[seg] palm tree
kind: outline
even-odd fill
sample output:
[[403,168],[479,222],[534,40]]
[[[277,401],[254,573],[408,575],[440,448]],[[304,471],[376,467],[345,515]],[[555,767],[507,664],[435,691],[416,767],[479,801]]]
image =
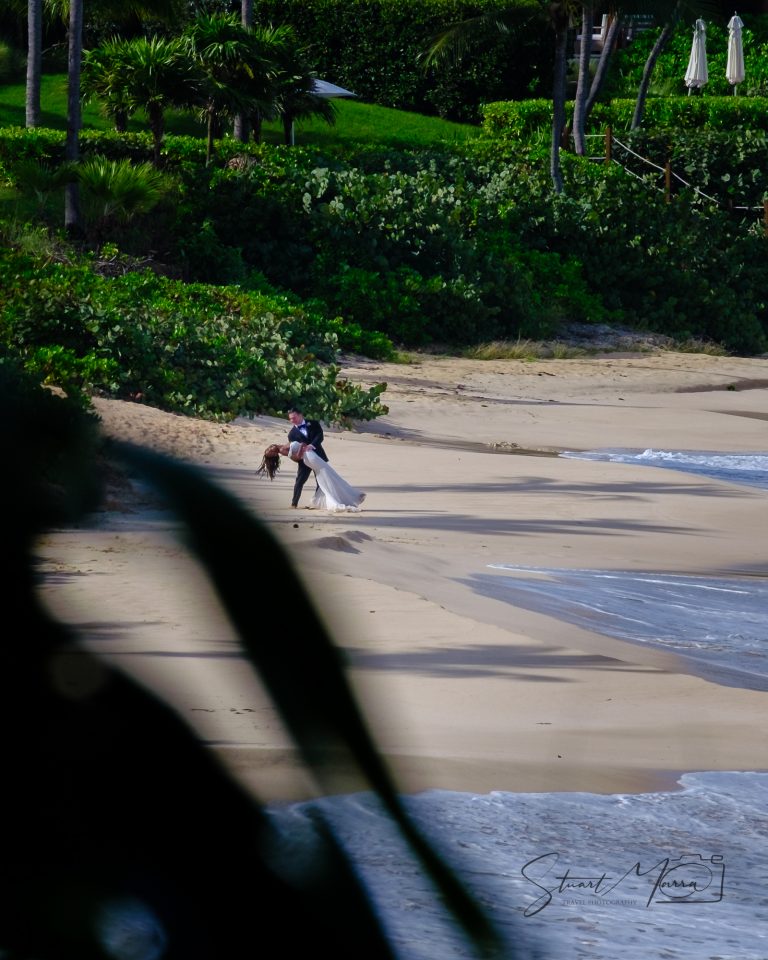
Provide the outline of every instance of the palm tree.
[[140,37],[130,40],[115,39],[86,54],[83,72],[83,86],[86,96],[99,98],[104,102],[107,113],[115,119],[116,129],[125,130],[128,118],[139,109],[145,109],[153,139],[153,162],[159,166],[165,126],[165,112],[169,107],[183,105],[190,101],[190,91],[194,89],[196,80],[193,65],[188,61],[186,47],[180,39],[146,38]]
[[560,159],[560,152],[566,120],[566,93],[569,34],[573,11],[573,0],[561,0],[550,5],[550,23],[555,35],[555,50],[553,80],[553,114],[550,145],[550,175],[554,189],[557,194],[562,193],[564,187]]
[[[45,8],[53,16],[58,16],[68,23],[68,75],[67,130],[65,146],[65,162],[76,163],[79,157],[79,134],[81,126],[80,84],[83,40],[84,0],[45,0]],[[183,0],[99,0],[94,11],[117,20],[147,15],[168,19],[178,15],[183,8]],[[39,104],[39,86],[41,70],[41,57],[36,54],[36,39],[30,49],[32,63],[27,69],[27,123],[35,113],[35,104]],[[78,182],[68,182],[65,191],[65,228],[71,233],[78,232],[80,225]],[[29,31],[42,29],[43,0],[28,0]],[[40,13],[40,27],[37,26],[38,12]]]
[[258,141],[260,136],[261,120],[281,118],[283,124],[285,143],[290,146],[293,141],[293,128],[296,120],[317,116],[333,126],[338,112],[329,99],[316,94],[316,74],[309,68],[307,52],[300,44],[293,28],[287,25],[254,28],[252,35],[256,54],[255,63],[260,62],[267,67],[261,74],[254,70],[250,88],[254,97],[255,109],[251,115],[251,122]]
[[315,93],[315,75],[307,71],[305,74],[286,77],[275,98],[275,105],[282,121],[285,145],[293,145],[294,121],[315,117],[322,119],[331,126],[335,124],[338,110],[330,100]]
[[573,123],[574,149],[578,155],[583,155],[585,151],[585,130],[587,115],[586,107],[588,95],[588,83],[590,75],[594,13],[594,5],[593,0],[584,0],[581,12],[581,39],[580,43],[576,93],[574,103]]
[[131,112],[130,102],[127,93],[127,82],[126,49],[130,41],[118,38],[113,38],[96,48],[86,51],[84,55],[81,82],[81,93],[85,102],[97,99],[101,101],[104,114],[113,121],[116,132],[125,134]]
[[[249,133],[247,117],[242,113],[238,113],[235,118],[233,130],[233,136],[238,140],[246,143]],[[251,29],[253,22],[253,0],[241,0],[241,24],[247,30]]]
[[325,99],[313,93],[315,76],[306,65],[305,53],[299,45],[292,27],[287,25],[244,28],[235,15],[205,15],[197,18],[185,31],[184,40],[198,70],[197,102],[207,123],[206,163],[210,162],[214,135],[225,119],[246,116],[258,139],[263,118],[281,116],[288,132],[294,119],[311,115],[320,116],[332,124],[335,120],[335,108]]
[[[70,0],[68,38],[68,95],[67,126],[65,148],[65,162],[73,164],[79,160],[79,135],[81,124],[80,80],[82,55],[83,7],[84,0]],[[65,191],[65,229],[72,235],[80,230],[80,217],[79,194],[77,180],[66,183]]]
[[77,165],[77,175],[82,191],[82,205],[92,238],[98,242],[104,238],[105,232],[116,224],[126,224],[138,215],[152,210],[168,192],[170,184],[166,176],[149,163],[131,164],[127,159],[112,160],[96,155]]
[[616,9],[611,17],[590,88],[584,108],[585,118],[588,117],[595,103],[606,78],[612,55],[616,48],[618,39],[627,21],[626,14],[622,10]]
[[253,74],[253,48],[248,31],[242,26],[236,15],[200,15],[188,26],[183,36],[186,48],[198,72],[198,83],[193,101],[200,107],[207,129],[206,164],[210,162],[214,136],[226,116],[233,117],[240,113],[247,113],[253,102],[253,95],[245,90],[243,81]]
[[661,29],[645,63],[638,92],[630,128],[635,131],[642,123],[646,100],[654,68],[659,57],[668,44],[682,16],[683,0],[677,0],[670,7]]
[[43,0],[28,0],[27,12],[28,24],[28,41],[26,83],[26,127],[38,127],[40,119],[40,101],[42,62],[42,34]]
[[[248,36],[250,51],[238,82],[249,101],[247,112],[243,118],[247,137],[248,128],[252,129],[255,141],[260,142],[262,121],[266,119],[276,119],[280,114],[278,99],[295,76],[303,76],[304,68],[300,60],[301,55],[294,29],[289,25],[258,25],[249,29]],[[237,116],[234,124],[237,131]]]

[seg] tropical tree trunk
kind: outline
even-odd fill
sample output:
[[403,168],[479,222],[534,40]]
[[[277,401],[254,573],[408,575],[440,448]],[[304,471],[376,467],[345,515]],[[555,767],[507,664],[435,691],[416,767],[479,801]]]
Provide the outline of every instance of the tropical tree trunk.
[[[67,126],[65,148],[65,162],[76,163],[79,158],[79,135],[81,124],[80,80],[82,56],[83,6],[84,0],[70,0],[69,32],[68,39],[68,99]],[[79,188],[76,180],[67,183],[65,190],[65,229],[71,233],[79,233],[81,226]]]
[[205,166],[209,166],[212,155],[214,136],[214,114],[212,106],[207,112],[207,126],[206,149],[206,155]]
[[616,38],[625,21],[621,14],[616,14],[610,22],[605,38],[604,44],[595,72],[585,106],[585,123],[588,118],[601,90],[608,72],[609,65],[616,45]]
[[553,113],[550,158],[550,173],[555,193],[560,194],[563,190],[563,183],[560,159],[561,138],[565,124],[565,118],[568,32],[569,22],[568,15],[560,11],[554,18],[555,40],[555,53],[553,87]]
[[153,165],[159,169],[161,161],[161,150],[164,133],[164,115],[162,107],[156,103],[152,103],[148,109],[148,119],[153,139]]
[[26,85],[26,127],[39,127],[40,119],[42,56],[42,0],[28,0],[28,35]]
[[586,103],[591,82],[590,72],[594,11],[592,0],[588,0],[584,4],[582,10],[582,20],[577,85],[574,103],[573,122],[574,152],[582,157],[585,153]]
[[643,120],[645,105],[652,75],[657,60],[666,47],[680,18],[680,2],[674,5],[670,18],[664,25],[646,61],[643,72],[638,92],[630,130],[634,130],[640,127]]
[[290,146],[294,146],[294,117],[289,113],[283,113],[282,117],[282,121],[285,145]]
[[[238,113],[234,120],[233,131],[233,135],[236,140],[244,143],[248,141],[249,137],[249,121],[247,116],[242,113]],[[248,30],[251,28],[253,20],[253,0],[241,0],[241,22],[243,27]]]
[[263,118],[261,111],[255,111],[249,115],[249,124],[253,140],[256,144],[261,143],[262,138]]

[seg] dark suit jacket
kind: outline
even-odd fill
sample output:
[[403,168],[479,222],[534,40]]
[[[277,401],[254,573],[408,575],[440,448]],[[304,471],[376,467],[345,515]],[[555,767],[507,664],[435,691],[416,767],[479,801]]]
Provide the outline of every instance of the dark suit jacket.
[[307,436],[296,426],[292,426],[288,436],[288,442],[297,441],[303,443],[309,443],[314,447],[315,451],[324,461],[328,462],[329,459],[324,450],[322,445],[324,437],[322,426],[319,421],[306,419],[308,427]]

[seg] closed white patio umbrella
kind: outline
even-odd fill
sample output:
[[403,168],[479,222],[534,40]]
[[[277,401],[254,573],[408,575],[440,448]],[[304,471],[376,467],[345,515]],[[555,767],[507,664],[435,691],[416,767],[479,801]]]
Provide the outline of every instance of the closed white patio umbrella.
[[706,48],[706,23],[701,19],[697,19],[695,23],[692,46],[687,69],[685,75],[685,83],[688,88],[689,96],[693,88],[702,88],[708,81],[708,74]]
[[729,31],[727,51],[726,78],[733,87],[733,92],[736,96],[738,84],[742,83],[745,78],[745,70],[743,52],[742,29],[743,23],[735,12],[728,24],[728,33]]

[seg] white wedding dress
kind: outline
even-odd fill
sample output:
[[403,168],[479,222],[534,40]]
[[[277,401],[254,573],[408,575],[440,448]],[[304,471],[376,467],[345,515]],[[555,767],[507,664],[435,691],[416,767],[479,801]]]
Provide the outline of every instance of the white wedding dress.
[[315,451],[307,449],[304,454],[304,463],[313,470],[319,487],[316,491],[310,506],[315,509],[324,509],[331,512],[359,512],[361,504],[366,497],[365,493],[353,487],[346,481],[326,462],[325,462]]

